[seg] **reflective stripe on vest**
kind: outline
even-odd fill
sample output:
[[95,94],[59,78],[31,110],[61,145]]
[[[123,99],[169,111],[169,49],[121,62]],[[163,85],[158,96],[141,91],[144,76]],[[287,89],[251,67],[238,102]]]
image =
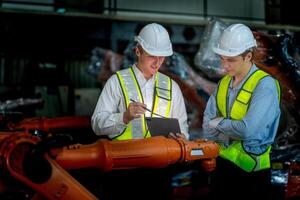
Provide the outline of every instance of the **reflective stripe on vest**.
[[[270,167],[270,155],[271,146],[269,146],[265,152],[259,155],[252,154],[248,153],[244,150],[241,141],[236,141],[228,147],[221,146],[220,155],[223,158],[229,160],[234,163],[242,169],[248,172],[262,170]],[[252,94],[257,85],[261,79],[270,75],[265,72],[261,70],[255,70],[246,81],[238,93],[230,111],[230,115],[229,115],[231,119],[240,120],[245,116],[248,110],[249,104],[251,100]],[[227,98],[228,94],[228,89],[232,78],[227,75],[220,82],[217,93],[217,103],[218,109],[224,118],[228,117],[229,110],[227,110],[228,100]],[[278,93],[279,103],[280,101],[280,88],[279,84],[277,80],[275,80]]]
[[153,111],[155,113],[157,113],[163,116],[169,116],[169,114],[171,103],[172,96],[171,89],[171,79],[167,76],[161,73],[157,73],[156,75],[155,88],[155,95],[156,97],[154,102]]
[[[166,117],[168,117],[170,109],[171,99],[171,80],[169,77],[158,72],[155,78],[155,97],[153,103],[153,113],[156,113]],[[138,83],[132,67],[119,71],[116,73],[121,86],[126,105],[126,108],[128,108],[131,99],[144,103],[143,97]],[[135,138],[144,138],[151,137],[150,133],[146,130],[145,115],[142,115],[142,117],[133,119],[127,126],[127,128],[118,136],[112,139],[119,140],[123,140]]]

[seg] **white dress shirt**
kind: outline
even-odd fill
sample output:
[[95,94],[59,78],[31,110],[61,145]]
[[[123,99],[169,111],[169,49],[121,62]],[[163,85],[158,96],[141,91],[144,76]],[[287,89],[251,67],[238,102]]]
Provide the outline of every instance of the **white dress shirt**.
[[[112,138],[118,136],[127,126],[123,121],[123,115],[127,108],[125,102],[121,87],[118,79],[116,74],[115,74],[109,78],[104,87],[101,93],[91,119],[92,127],[94,131],[97,135],[106,135]],[[189,136],[188,134],[187,115],[185,105],[182,93],[177,83],[172,80],[172,97],[169,118],[177,118],[179,122],[181,131],[186,137],[188,140]],[[143,96],[144,102],[148,109],[152,110],[153,101],[153,97],[155,82],[155,76],[153,76],[148,80],[145,79],[141,71],[133,64],[133,69],[140,87]],[[146,117],[150,117],[151,113],[148,111],[145,112]]]

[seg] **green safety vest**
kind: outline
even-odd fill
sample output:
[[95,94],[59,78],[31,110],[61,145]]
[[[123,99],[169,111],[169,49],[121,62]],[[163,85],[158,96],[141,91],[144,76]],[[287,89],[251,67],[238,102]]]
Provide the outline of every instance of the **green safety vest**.
[[[163,116],[168,117],[170,112],[171,102],[172,97],[171,94],[172,87],[172,83],[171,79],[167,76],[157,71],[155,77],[154,100],[152,110],[153,110],[152,114],[156,113]],[[123,94],[126,106],[127,109],[131,99],[144,103],[143,97],[137,80],[134,71],[132,67],[116,72]],[[122,133],[113,139],[118,140],[123,140],[135,138],[146,138],[151,137],[151,133],[147,130],[145,120],[145,115],[143,115],[139,118],[136,118],[130,122],[128,124],[126,128]]]
[[[243,85],[238,93],[236,98],[229,113],[227,111],[227,106],[228,102],[227,100],[229,84],[230,84],[232,78],[228,75],[222,78],[219,85],[216,97],[217,105],[219,111],[224,118],[228,117],[235,120],[241,120],[246,115],[251,99],[253,92],[260,80],[269,75],[269,74],[261,70],[257,70],[253,72]],[[270,168],[270,154],[271,146],[268,147],[266,151],[258,155],[246,152],[243,146],[241,141],[236,141],[226,148],[221,144],[220,157],[224,158],[234,163],[242,169],[248,172],[257,171],[268,168]],[[280,88],[279,81],[275,80],[278,93],[278,98],[280,103]]]

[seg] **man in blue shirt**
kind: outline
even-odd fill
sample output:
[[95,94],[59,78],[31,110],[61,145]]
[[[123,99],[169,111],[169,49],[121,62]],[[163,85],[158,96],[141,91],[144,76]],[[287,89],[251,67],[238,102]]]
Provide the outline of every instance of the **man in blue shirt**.
[[257,68],[253,61],[253,56],[256,44],[252,31],[246,26],[242,24],[233,24],[224,30],[220,37],[216,46],[213,50],[216,54],[220,55],[222,65],[227,73],[219,82],[218,86],[208,101],[204,114],[203,125],[203,133],[205,138],[217,141],[221,145],[220,155],[217,161],[217,167],[213,179],[213,191],[215,199],[250,199],[259,198],[264,200],[269,198],[269,190],[271,185],[270,162],[270,150],[276,134],[280,119],[280,88],[277,80],[273,79],[270,75]]

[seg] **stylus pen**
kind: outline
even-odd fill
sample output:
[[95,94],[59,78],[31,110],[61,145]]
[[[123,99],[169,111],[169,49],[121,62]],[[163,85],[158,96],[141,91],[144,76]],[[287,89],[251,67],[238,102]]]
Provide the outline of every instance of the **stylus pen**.
[[[166,117],[161,115],[151,111],[151,110],[146,107],[143,107],[144,109],[150,112],[150,113],[163,118],[168,118]],[[136,103],[136,101],[132,99],[129,100]]]

